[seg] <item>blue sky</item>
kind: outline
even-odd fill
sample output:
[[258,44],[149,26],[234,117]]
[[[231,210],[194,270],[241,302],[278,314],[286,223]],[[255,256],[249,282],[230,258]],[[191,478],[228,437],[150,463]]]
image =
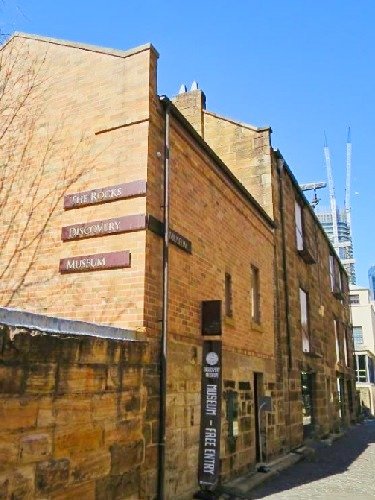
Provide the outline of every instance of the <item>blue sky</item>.
[[[270,0],[263,2],[252,0],[233,1],[223,0],[148,1],[124,0],[91,1],[83,0],[56,2],[49,0],[4,0],[0,5],[0,29],[7,34],[16,30],[123,49],[151,41],[159,52],[159,93],[174,96],[182,82],[190,85],[195,78],[206,94],[208,109],[257,126],[271,125],[273,130],[272,144],[279,148],[300,182],[327,180],[323,159],[324,130],[327,135],[331,154],[338,205],[343,205],[345,181],[345,147],[347,127],[351,125],[353,146],[352,211],[355,256],[357,260],[357,283],[367,285],[367,270],[375,261],[372,206],[375,188],[375,167],[371,158],[373,118],[375,114],[374,76],[375,72],[375,31],[374,27],[375,5],[374,0]],[[328,192],[321,190],[322,205],[328,205]]]

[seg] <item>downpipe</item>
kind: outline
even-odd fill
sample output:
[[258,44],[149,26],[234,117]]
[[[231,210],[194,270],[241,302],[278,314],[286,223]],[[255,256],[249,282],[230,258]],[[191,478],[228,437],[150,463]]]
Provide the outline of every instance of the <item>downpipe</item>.
[[170,102],[165,98],[161,97],[162,104],[164,108],[165,112],[164,149],[164,185],[163,208],[163,221],[164,225],[163,246],[163,287],[162,310],[162,327],[160,351],[160,399],[159,424],[158,470],[157,489],[157,500],[165,500],[165,466],[166,444],[166,404],[167,382],[167,344],[168,322],[169,261],[169,171],[170,125]]

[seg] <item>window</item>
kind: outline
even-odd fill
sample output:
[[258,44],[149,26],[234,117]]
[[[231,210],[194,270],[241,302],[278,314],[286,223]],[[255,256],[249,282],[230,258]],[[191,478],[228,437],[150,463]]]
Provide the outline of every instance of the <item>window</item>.
[[233,317],[232,298],[232,279],[230,274],[229,273],[225,273],[225,315],[228,317]]
[[349,298],[350,304],[358,304],[360,303],[359,298],[359,294],[350,294]]
[[302,207],[296,200],[295,205],[295,218],[296,238],[297,250],[302,251],[304,247],[303,229],[302,216]]
[[335,318],[333,321],[335,339],[336,353],[336,362],[340,362],[340,352],[339,337],[338,326],[338,322]]
[[355,346],[357,346],[363,344],[363,333],[362,326],[353,326],[353,338]]
[[309,329],[308,306],[308,295],[304,290],[300,288],[299,290],[300,300],[300,316],[301,324],[302,344],[303,352],[310,352],[310,340]]
[[331,288],[332,293],[335,289],[335,272],[334,259],[333,255],[330,255],[329,258],[329,269]]
[[251,268],[251,320],[259,324],[261,320],[260,309],[260,288],[259,269],[252,265]]
[[375,375],[374,366],[374,362],[372,358],[368,357],[368,374],[369,382],[371,383],[375,383]]
[[366,360],[366,355],[357,355],[355,356],[356,360],[356,381],[359,382],[367,382]]
[[343,299],[344,295],[343,296],[343,291],[341,271],[338,261],[334,255],[329,255],[329,272],[330,278],[331,290],[335,296],[339,299]]
[[344,354],[345,366],[349,366],[348,349],[348,341],[346,335],[346,331],[344,331]]

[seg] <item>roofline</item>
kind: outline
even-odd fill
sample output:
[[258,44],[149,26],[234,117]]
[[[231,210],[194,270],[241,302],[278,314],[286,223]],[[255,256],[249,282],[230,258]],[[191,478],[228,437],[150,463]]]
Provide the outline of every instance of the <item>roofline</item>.
[[205,152],[210,158],[218,166],[221,171],[232,184],[256,210],[258,213],[273,230],[276,226],[273,220],[249,192],[232,172],[229,168],[217,155],[194,128],[168,97],[164,96],[160,96],[160,100],[164,107],[165,108],[169,108],[172,114],[189,134],[193,139]]
[[159,57],[159,53],[151,43],[147,43],[128,50],[121,50],[77,42],[31,34],[20,32],[14,32],[1,47],[0,51],[11,41],[15,38],[22,38],[44,42],[56,45],[59,45],[83,50],[93,52],[109,55],[116,57],[125,58],[147,50],[150,50],[155,53],[156,57]]
[[[300,187],[298,182],[292,171],[287,163],[284,158],[279,149],[272,149],[278,159],[282,160],[284,164],[284,167],[290,178],[295,189],[297,190],[300,197],[306,206],[309,210],[313,218],[322,232],[323,236],[326,240],[330,249],[337,258],[340,268],[348,275],[339,257],[322,225],[317,216],[310,203],[307,199]],[[348,285],[349,287],[349,280]]]
[[272,130],[270,126],[260,127],[258,127],[231,119],[208,110],[204,109],[203,112],[214,117],[242,127],[254,131],[259,132],[268,131],[272,134]]

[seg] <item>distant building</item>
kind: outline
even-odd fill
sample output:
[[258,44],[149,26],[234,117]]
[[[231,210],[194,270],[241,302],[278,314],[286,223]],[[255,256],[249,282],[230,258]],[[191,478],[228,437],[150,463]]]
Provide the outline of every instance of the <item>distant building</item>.
[[349,226],[347,222],[347,216],[345,210],[337,210],[337,221],[338,245],[334,244],[333,219],[331,210],[328,208],[319,209],[317,209],[316,214],[325,231],[333,245],[348,275],[350,285],[356,285],[355,261],[353,257],[353,244]]
[[357,388],[360,393],[360,397],[361,405],[367,408],[374,416],[375,412],[375,305],[371,300],[369,289],[353,285],[350,289],[350,300],[353,328],[353,336],[355,353],[356,375]]
[[369,269],[368,273],[369,283],[370,292],[371,296],[371,300],[375,301],[375,265],[374,265]]

